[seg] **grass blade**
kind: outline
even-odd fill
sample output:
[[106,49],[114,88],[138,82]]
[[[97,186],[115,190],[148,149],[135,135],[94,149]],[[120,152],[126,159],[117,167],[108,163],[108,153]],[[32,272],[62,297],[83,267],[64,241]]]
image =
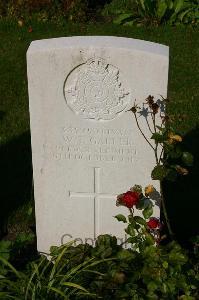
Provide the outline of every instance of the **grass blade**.
[[52,287],[48,287],[49,290],[53,291],[57,294],[61,295],[61,296],[65,298],[63,299],[69,300],[69,298],[60,290],[56,288]]
[[58,256],[56,259],[51,272],[50,275],[49,279],[48,288],[50,288],[53,284],[54,280],[53,279],[56,272],[57,267],[61,259],[65,253],[68,248],[69,247],[65,246],[62,251]]
[[0,256],[0,261],[5,265],[9,267],[18,278],[21,278],[20,274],[7,260]]
[[89,291],[84,288],[81,286],[75,283],[69,282],[65,282],[61,284],[63,285],[75,288],[85,292],[85,293],[89,294]]
[[98,271],[85,269],[81,271],[91,273],[98,275],[103,276],[105,276],[105,274]]
[[37,273],[38,275],[38,271],[40,267],[46,259],[46,257],[43,257],[40,263],[39,264],[39,265],[34,264],[35,271],[33,272],[28,282],[25,295],[25,300],[29,299],[28,298],[28,295],[30,287],[32,283],[33,279],[34,278]]

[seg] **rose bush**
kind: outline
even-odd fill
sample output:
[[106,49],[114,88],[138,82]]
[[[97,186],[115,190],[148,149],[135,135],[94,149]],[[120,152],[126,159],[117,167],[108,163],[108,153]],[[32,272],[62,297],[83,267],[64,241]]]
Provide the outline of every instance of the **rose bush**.
[[[165,105],[169,100],[162,97],[156,100],[151,94],[145,100],[141,108],[135,103],[131,110],[134,116],[136,124],[142,136],[153,151],[156,164],[151,173],[152,180],[160,180],[160,189],[161,207],[168,233],[172,240],[174,236],[174,233],[171,227],[162,191],[162,183],[167,180],[171,181],[175,181],[178,175],[186,176],[189,172],[188,167],[192,166],[194,158],[192,154],[186,151],[183,151],[180,145],[183,139],[180,135],[176,133],[172,125],[172,119],[169,115],[165,114],[166,109]],[[139,120],[140,115],[146,119],[146,128],[148,128],[149,137],[146,131],[142,130]],[[147,196],[149,192],[152,192],[152,188],[150,185],[145,188],[145,195]],[[157,114],[159,114],[159,118],[157,118]]]

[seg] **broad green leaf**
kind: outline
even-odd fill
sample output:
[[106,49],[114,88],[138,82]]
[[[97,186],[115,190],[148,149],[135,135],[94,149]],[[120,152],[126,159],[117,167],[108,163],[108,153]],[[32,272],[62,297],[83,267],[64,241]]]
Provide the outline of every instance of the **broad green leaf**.
[[117,253],[117,258],[121,260],[128,259],[132,259],[133,257],[132,251],[131,253],[128,249],[124,249],[120,251]]
[[130,237],[128,238],[127,238],[126,242],[129,243],[133,244],[137,242],[137,237]]
[[31,233],[27,233],[23,232],[21,234],[20,232],[17,236],[15,241],[19,243],[23,244],[33,241],[35,238],[35,234]]
[[174,7],[175,14],[178,14],[183,7],[184,3],[184,0],[175,0],[174,3],[173,7]]
[[8,240],[1,240],[0,243],[0,252],[3,251],[10,249],[12,242]]
[[154,237],[150,234],[146,234],[146,241],[149,246],[152,245],[154,245],[155,241]]
[[102,258],[106,258],[110,256],[111,256],[112,252],[113,251],[111,247],[107,247],[109,248],[106,248],[103,252],[101,256]]
[[162,19],[165,14],[165,13],[167,9],[167,5],[165,1],[166,0],[159,0],[157,4],[157,15],[160,20]]
[[127,228],[126,227],[125,232],[131,236],[135,236],[135,232],[134,227],[132,224],[129,224]]
[[96,242],[96,246],[103,246],[107,247],[109,245],[115,245],[117,244],[117,240],[115,236],[111,236],[107,234],[102,234],[104,235],[99,235],[97,238]]
[[183,152],[182,156],[182,160],[186,166],[192,166],[193,164],[194,159],[192,154],[188,152]]
[[145,4],[145,0],[139,0],[139,2],[144,12],[145,10],[146,12]]
[[170,8],[170,11],[173,7],[173,0],[167,0],[167,6],[169,10]]
[[3,240],[1,241],[0,242],[0,252],[1,258],[2,256],[5,260],[9,260],[10,256],[10,253],[12,242],[7,240]]
[[142,225],[146,225],[146,222],[144,218],[143,220],[143,218],[139,216],[135,216],[134,218],[135,222],[136,222]]
[[162,285],[164,293],[166,294],[168,290],[167,286],[164,282]]
[[152,216],[153,212],[153,208],[149,207],[149,208],[144,209],[143,212],[142,212],[145,219],[148,219]]
[[130,215],[129,214],[128,219],[130,223],[134,223],[133,216],[134,215]]
[[168,263],[169,262],[165,261],[163,263],[163,268],[166,269],[168,268]]
[[192,11],[192,8],[188,8],[190,9],[187,9],[178,15],[178,19],[179,18],[182,23],[183,21],[185,16],[191,11]]
[[124,13],[122,14],[121,14],[116,18],[112,21],[114,22],[112,23],[120,25],[121,24],[125,23],[127,21],[131,21],[132,17],[133,17],[132,14],[133,13]]
[[126,21],[122,24],[125,26],[133,26],[136,22],[136,20],[132,20],[130,21]]
[[33,211],[33,209],[34,208],[30,207],[27,212],[28,216],[31,216]]
[[152,171],[151,176],[153,180],[160,180],[160,181],[164,179],[167,175],[168,173],[168,169],[163,166],[164,165],[158,165],[160,166],[156,166]]
[[134,227],[137,231],[138,230],[140,229],[141,225],[137,223],[134,225]]
[[150,281],[147,285],[148,290],[151,291],[155,291],[158,287],[157,283],[153,281]]
[[126,217],[124,215],[120,214],[119,214],[115,216],[114,217],[120,222],[127,223]]

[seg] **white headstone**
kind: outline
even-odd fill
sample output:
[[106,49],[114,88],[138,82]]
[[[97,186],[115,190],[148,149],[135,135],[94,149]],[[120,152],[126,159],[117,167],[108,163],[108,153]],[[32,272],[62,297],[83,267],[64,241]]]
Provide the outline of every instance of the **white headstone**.
[[[123,207],[115,207],[116,195],[123,193],[135,184],[147,185],[153,183],[150,175],[155,163],[154,155],[138,131],[132,114],[129,110],[133,105],[136,98],[138,104],[143,102],[149,94],[159,97],[159,95],[166,97],[167,91],[168,65],[168,47],[150,42],[119,37],[102,36],[92,37],[72,37],[33,41],[28,50],[27,57],[31,131],[37,230],[38,251],[48,252],[51,245],[59,245],[63,242],[76,239],[89,242],[100,234],[108,233],[124,240],[123,224],[119,223],[113,216],[120,213],[128,214],[128,210]],[[159,217],[159,208],[155,207],[155,215]],[[146,127],[145,120],[140,119],[141,125]]]

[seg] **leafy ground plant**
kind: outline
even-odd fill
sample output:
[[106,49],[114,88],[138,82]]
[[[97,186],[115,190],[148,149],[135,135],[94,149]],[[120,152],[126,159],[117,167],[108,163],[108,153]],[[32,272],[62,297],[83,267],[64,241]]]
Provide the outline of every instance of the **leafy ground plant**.
[[[126,224],[125,232],[128,234],[127,246],[118,245],[116,237],[108,235],[102,235],[97,238],[95,246],[83,244],[74,247],[72,242],[60,247],[51,247],[50,257],[42,256],[37,260],[27,265],[23,271],[17,271],[5,257],[0,256],[0,299],[41,300],[69,299],[73,300],[78,299],[121,299],[125,300],[136,299],[142,300],[149,299],[178,299],[191,300],[198,299],[198,294],[197,287],[199,283],[198,265],[198,247],[190,258],[186,252],[176,242],[172,242],[166,245],[161,245],[160,232],[161,224],[158,219],[151,217],[153,213],[153,205],[150,199],[153,192],[153,186],[148,186],[143,190],[141,186],[136,185],[125,193],[118,196],[116,204],[125,206],[129,211],[129,215],[127,218],[121,214],[114,216],[117,220]],[[137,208],[141,215],[135,213],[134,208]]]
[[127,0],[120,3],[120,9],[117,9],[117,1],[113,0],[111,4],[106,6],[104,12],[106,14],[111,14],[115,17],[113,19],[114,23],[119,24],[131,25],[136,24],[147,24],[154,25],[158,26],[162,24],[176,25],[181,24],[188,24],[197,25],[199,21],[199,4],[198,0],[136,0],[131,1]]
[[[99,264],[102,261],[97,260],[93,257],[85,256],[86,252],[82,247],[80,252],[78,248],[71,247],[72,243],[70,243],[60,247],[52,247],[49,260],[46,256],[41,256],[40,260],[35,261],[28,265],[27,270],[23,272],[19,272],[4,258],[0,256],[0,262],[4,269],[3,273],[1,268],[0,285],[0,298],[3,299],[43,299],[75,299],[78,297],[91,297],[95,296],[95,293],[91,294],[88,290],[80,285],[79,282],[83,272],[88,272],[90,268]],[[4,272],[6,268],[7,272]]]

